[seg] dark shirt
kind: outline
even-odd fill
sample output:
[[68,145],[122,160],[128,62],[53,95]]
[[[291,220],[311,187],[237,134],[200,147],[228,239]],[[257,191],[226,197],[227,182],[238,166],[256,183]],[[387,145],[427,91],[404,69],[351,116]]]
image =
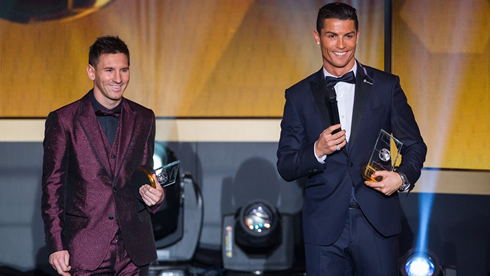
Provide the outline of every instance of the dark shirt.
[[[111,145],[113,144],[116,134],[119,122],[120,117],[110,116],[103,116],[97,115],[97,117],[102,128]],[[90,94],[90,99],[95,112],[97,113],[98,110],[121,111],[121,106],[122,102],[117,106],[114,108],[109,110],[103,106],[96,100],[92,90]]]

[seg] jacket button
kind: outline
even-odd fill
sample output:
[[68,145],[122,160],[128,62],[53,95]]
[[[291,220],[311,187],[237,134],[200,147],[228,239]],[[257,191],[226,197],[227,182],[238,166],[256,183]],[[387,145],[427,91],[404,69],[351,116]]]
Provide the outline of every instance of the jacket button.
[[115,219],[114,218],[114,216],[113,215],[109,215],[108,219],[109,218],[111,220]]
[[113,192],[117,192],[117,188],[115,187],[112,188]]

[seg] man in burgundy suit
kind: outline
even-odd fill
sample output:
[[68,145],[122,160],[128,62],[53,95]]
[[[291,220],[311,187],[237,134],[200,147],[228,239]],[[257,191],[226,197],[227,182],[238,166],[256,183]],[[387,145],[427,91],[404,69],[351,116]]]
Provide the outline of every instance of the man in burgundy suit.
[[[124,92],[129,82],[129,51],[125,43],[117,37],[108,36],[98,38],[90,48],[87,72],[89,78],[93,81],[94,87],[81,99],[50,113],[46,121],[44,147],[42,189],[42,216],[44,221],[47,246],[50,254],[49,262],[60,275],[101,275],[139,275],[147,273],[150,262],[157,258],[150,215],[158,209],[164,199],[164,189],[156,182],[156,188],[144,184],[134,194],[130,184],[131,172],[141,166],[153,167],[153,156],[155,133],[155,116],[153,111],[123,97]],[[138,191],[141,198],[136,197]]]

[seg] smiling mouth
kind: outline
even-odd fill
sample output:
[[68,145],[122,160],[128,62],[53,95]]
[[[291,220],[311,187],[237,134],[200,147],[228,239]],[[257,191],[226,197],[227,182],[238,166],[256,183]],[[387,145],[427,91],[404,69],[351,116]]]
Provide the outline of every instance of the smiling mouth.
[[334,55],[339,56],[343,56],[347,54],[347,52],[333,52]]

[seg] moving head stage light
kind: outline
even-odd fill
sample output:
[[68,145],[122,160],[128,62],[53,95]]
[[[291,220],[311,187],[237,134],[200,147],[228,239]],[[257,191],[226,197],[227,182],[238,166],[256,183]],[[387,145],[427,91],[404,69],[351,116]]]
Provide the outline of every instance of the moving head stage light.
[[280,214],[277,209],[266,202],[262,200],[255,200],[241,207],[232,215],[224,215],[223,219],[222,250],[223,265],[225,269],[236,271],[249,271],[253,272],[276,271],[284,271],[292,268],[293,260],[293,247],[294,239],[293,235],[292,218],[290,215]]

